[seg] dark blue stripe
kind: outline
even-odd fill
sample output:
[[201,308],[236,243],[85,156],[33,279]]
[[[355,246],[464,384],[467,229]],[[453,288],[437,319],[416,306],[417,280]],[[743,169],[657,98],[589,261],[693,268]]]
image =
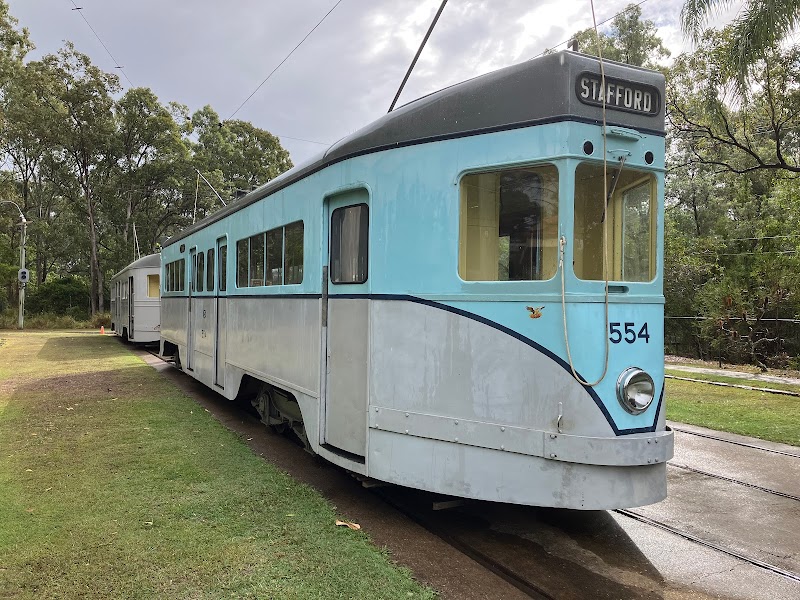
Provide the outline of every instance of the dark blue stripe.
[[[482,316],[439,302],[403,294],[368,294],[329,294],[329,299],[357,299],[399,301],[406,301],[427,306],[448,312],[483,324],[512,337],[546,356],[568,372],[572,378],[572,371],[568,362],[544,346],[514,330]],[[622,429],[618,428],[607,408],[593,388],[579,383],[592,399],[607,421],[616,436],[632,434],[655,432],[664,397],[664,386],[663,382],[660,396],[652,425],[646,427]],[[223,296],[230,299],[237,298],[306,298],[321,299],[321,294],[288,294],[284,295],[271,294],[267,295],[247,295]],[[213,296],[194,296],[194,298],[213,298]],[[576,370],[579,377],[584,380],[586,379]],[[188,296],[180,296],[176,298],[188,298]]]

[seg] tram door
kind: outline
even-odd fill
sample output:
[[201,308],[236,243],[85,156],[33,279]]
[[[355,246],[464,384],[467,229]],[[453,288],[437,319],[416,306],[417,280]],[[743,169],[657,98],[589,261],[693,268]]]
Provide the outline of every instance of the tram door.
[[197,269],[197,248],[192,248],[190,251],[188,285],[188,314],[187,337],[187,347],[186,366],[187,370],[193,370],[194,366],[194,316],[195,303],[194,294]]
[[[217,292],[215,296],[216,331],[214,352],[215,360],[214,384],[224,389],[225,383],[226,341],[227,323],[227,238],[219,238],[216,245],[217,269]],[[212,268],[209,263],[208,268]]]
[[134,299],[134,276],[129,276],[128,280],[129,284],[128,305],[128,314],[129,318],[128,329],[128,335],[129,339],[134,339],[135,335],[134,324],[134,308],[135,304]]
[[323,333],[326,350],[325,387],[325,426],[323,431],[324,443],[358,456],[365,456],[368,409],[368,302],[369,195],[366,190],[360,189],[338,195],[327,201],[327,266],[323,268]]

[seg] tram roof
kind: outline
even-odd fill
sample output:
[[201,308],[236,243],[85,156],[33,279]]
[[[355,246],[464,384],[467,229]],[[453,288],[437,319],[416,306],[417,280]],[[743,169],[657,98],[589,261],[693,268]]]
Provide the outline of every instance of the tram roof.
[[[600,61],[595,57],[571,51],[564,51],[540,57],[467,80],[422,97],[400,107],[335,143],[327,150],[304,164],[295,167],[165,241],[167,246],[329,165],[357,156],[405,146],[559,121],[578,121],[596,124],[602,123],[602,110],[598,101],[588,102],[579,98],[581,77],[588,74],[593,81],[595,94],[600,75]],[[608,125],[620,126],[663,137],[665,130],[665,79],[662,73],[604,59],[603,66],[611,100],[607,105],[606,118]],[[614,94],[608,87],[622,88],[624,97],[626,86],[632,95],[636,89],[655,90],[657,104],[649,114],[614,106]],[[620,103],[620,94],[616,93],[616,103]]]
[[145,268],[160,268],[160,263],[161,257],[160,253],[155,253],[140,258],[134,261],[125,267],[119,272],[115,274],[111,279],[115,278],[125,271],[132,269]]

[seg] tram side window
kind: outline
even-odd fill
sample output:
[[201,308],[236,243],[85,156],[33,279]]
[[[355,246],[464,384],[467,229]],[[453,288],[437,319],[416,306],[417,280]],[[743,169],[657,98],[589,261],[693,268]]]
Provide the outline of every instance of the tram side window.
[[227,245],[219,247],[219,270],[219,291],[227,291]]
[[558,250],[558,170],[553,164],[533,167],[471,174],[462,178],[460,189],[459,276],[466,281],[525,281],[550,279],[556,274]]
[[303,251],[304,229],[303,222],[299,221],[288,225],[285,228],[284,274],[286,284],[298,284],[302,283],[303,277]]
[[207,259],[206,263],[207,267],[206,276],[206,291],[214,291],[214,249],[209,249],[207,252]]
[[196,281],[196,292],[202,292],[204,288],[204,278],[205,270],[204,266],[205,260],[205,255],[201,250],[196,256],[197,260]]
[[[237,272],[237,287],[268,286],[301,283],[303,276],[303,222],[299,221],[283,227],[277,227],[265,233],[258,234],[237,242],[236,268]],[[220,291],[224,291],[225,269],[226,246],[220,246]]]
[[147,277],[147,296],[151,298],[157,298],[160,296],[160,292],[159,288],[160,284],[160,276],[157,274],[148,274]]
[[[609,189],[614,185],[614,193],[609,200],[603,189],[604,176],[602,165],[583,163],[576,168],[575,191],[574,271],[577,277],[586,280],[604,280],[603,265],[603,243],[604,227],[608,230],[607,253],[608,278],[614,281],[643,282],[651,281],[655,276],[655,179],[653,175],[626,168],[619,172],[615,169],[610,169],[607,177]],[[619,179],[613,184],[614,177]]]
[[364,283],[368,276],[368,256],[369,210],[366,203],[335,209],[331,215],[330,256],[330,275],[332,283],[336,284],[349,283]]
[[250,250],[249,259],[249,287],[264,286],[265,262],[265,233],[260,233],[249,238],[249,246]]
[[165,284],[164,291],[171,292],[180,291],[184,291],[185,287],[185,259],[180,259],[169,263],[165,266]]
[[283,250],[283,227],[268,231],[266,235],[267,241],[267,256],[266,279],[266,285],[282,285],[283,281],[283,258],[282,254]]
[[238,288],[248,287],[248,275],[249,239],[246,238],[237,242],[237,282],[236,284]]

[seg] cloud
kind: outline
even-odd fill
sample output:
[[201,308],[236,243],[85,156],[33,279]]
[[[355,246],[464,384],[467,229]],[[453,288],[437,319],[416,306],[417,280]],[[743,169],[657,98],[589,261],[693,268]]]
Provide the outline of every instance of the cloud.
[[[189,105],[192,111],[210,103],[224,119],[230,116],[241,103],[334,4],[336,0],[295,0],[291,3],[259,0],[195,0],[191,2],[80,0],[83,12],[135,85],[150,86],[163,102],[175,101]],[[276,134],[332,143],[385,113],[441,0],[343,0],[333,13],[236,115]],[[567,40],[571,34],[592,25],[589,1],[546,0],[531,4],[530,0],[454,0],[449,2],[401,97],[400,104],[446,86],[530,58]],[[30,30],[39,54],[55,51],[68,39],[103,69],[114,72],[113,62],[69,2],[62,0],[8,0],[12,13]],[[684,46],[677,22],[681,0],[649,0],[642,5],[643,17],[654,20],[660,35],[675,54]],[[324,146],[281,138],[296,164],[319,152]],[[599,22],[621,11],[630,2],[614,0],[597,4]],[[720,18],[730,18],[740,4],[735,2],[733,9]]]

